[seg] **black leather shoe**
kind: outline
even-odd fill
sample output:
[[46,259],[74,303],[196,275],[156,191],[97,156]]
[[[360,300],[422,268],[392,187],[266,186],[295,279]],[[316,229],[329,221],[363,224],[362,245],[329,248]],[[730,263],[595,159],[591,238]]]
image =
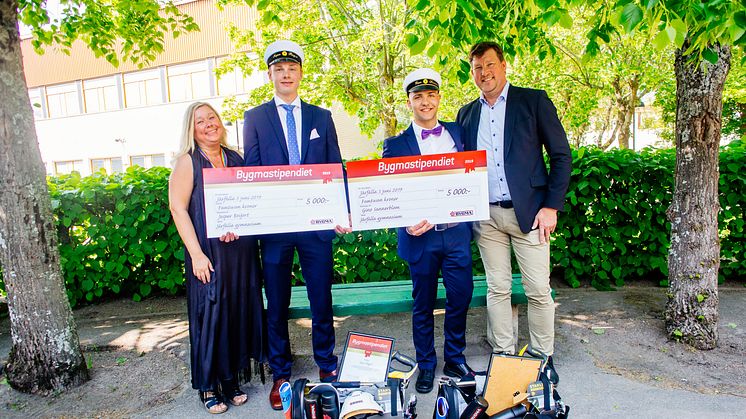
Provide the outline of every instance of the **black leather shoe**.
[[415,388],[417,392],[422,393],[429,393],[433,388],[433,383],[435,374],[433,369],[421,369],[415,384]]
[[549,380],[556,386],[557,385],[559,381],[559,377],[554,366],[553,360],[553,356],[549,356],[547,360],[547,362],[546,369]]
[[443,373],[450,377],[459,378],[459,379],[467,375],[475,376],[475,372],[465,363],[461,364],[455,364],[446,362],[443,368]]

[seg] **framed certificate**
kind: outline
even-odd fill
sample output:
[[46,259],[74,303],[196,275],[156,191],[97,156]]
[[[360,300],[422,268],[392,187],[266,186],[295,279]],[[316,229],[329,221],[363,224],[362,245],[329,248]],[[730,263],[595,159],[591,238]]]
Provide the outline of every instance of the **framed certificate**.
[[317,164],[313,165],[237,167],[214,169],[203,169],[205,211],[208,238],[218,237],[228,232],[240,235],[250,235],[335,229],[336,225],[349,226],[342,164]]
[[491,416],[502,410],[515,405],[513,398],[515,393],[525,393],[531,383],[537,380],[543,360],[538,358],[493,353],[491,355],[485,384],[482,396],[490,403],[486,413]]
[[342,361],[340,365],[338,381],[343,382],[354,382],[381,383],[387,380],[390,361],[394,345],[394,338],[366,334],[349,331],[344,348]]
[[412,226],[425,219],[432,224],[444,224],[489,219],[489,195],[485,151],[464,152],[428,155],[422,155],[362,161],[347,162],[347,174],[352,226],[353,230],[363,230]]

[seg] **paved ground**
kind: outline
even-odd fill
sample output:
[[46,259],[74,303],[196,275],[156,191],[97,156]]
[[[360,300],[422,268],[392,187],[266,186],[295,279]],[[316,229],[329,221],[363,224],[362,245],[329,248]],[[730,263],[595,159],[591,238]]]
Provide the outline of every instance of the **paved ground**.
[[[557,339],[556,362],[561,378],[559,391],[571,408],[572,418],[625,417],[647,418],[742,417],[746,401],[746,384],[741,376],[746,366],[746,288],[722,289],[720,293],[720,347],[714,351],[700,352],[674,342],[668,342],[663,335],[661,315],[665,302],[665,289],[628,287],[616,292],[561,289],[557,298]],[[50,398],[30,396],[16,392],[5,385],[0,385],[0,417],[152,417],[175,418],[208,417],[189,383],[187,326],[184,299],[163,297],[142,302],[119,301],[83,308],[75,312],[80,335],[91,368],[92,380],[81,387]],[[398,350],[413,355],[410,316],[402,314],[341,317],[336,319],[337,341],[341,344],[349,330],[393,336]],[[315,377],[317,373],[310,352],[310,320],[291,320],[292,343],[295,355],[294,377]],[[475,369],[486,368],[489,349],[484,340],[486,323],[485,310],[481,308],[469,312],[467,360]],[[267,398],[271,383],[252,382],[244,387],[250,398],[247,405],[229,410],[223,417],[281,418],[282,414],[269,409]],[[419,396],[420,418],[431,418],[435,392]],[[0,322],[0,357],[5,357],[10,348],[9,327],[6,319]],[[526,314],[521,313],[520,342],[527,342]],[[436,337],[441,335],[442,311],[436,314]],[[437,339],[438,352],[442,355],[442,339]]]

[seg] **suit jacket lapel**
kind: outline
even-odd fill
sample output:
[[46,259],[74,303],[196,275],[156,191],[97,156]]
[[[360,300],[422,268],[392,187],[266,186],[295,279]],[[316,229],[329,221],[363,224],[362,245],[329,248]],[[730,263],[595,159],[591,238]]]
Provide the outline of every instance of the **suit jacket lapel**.
[[311,107],[305,102],[301,101],[302,128],[301,139],[301,163],[304,162],[309,148],[310,142],[310,135],[313,125],[314,127],[313,115]]
[[469,126],[469,130],[466,134],[467,134],[468,150],[477,150],[478,138],[478,132],[481,113],[481,101],[478,99],[474,101],[470,111],[471,114],[469,118],[471,122]]
[[507,159],[512,141],[513,136],[512,133],[515,125],[516,113],[517,115],[516,108],[521,100],[519,91],[511,85],[508,91],[508,98],[506,102],[505,122],[504,131],[504,158]]
[[451,130],[448,126],[454,126],[450,123],[446,123],[439,121],[449,133],[453,140],[458,152],[464,151],[464,147],[462,143],[462,139],[460,134],[460,130],[456,129]]
[[287,161],[289,159],[288,155],[287,144],[277,109],[274,99],[264,104],[267,117],[274,131],[276,139]]
[[421,155],[421,154],[413,128],[412,124],[404,131],[403,135],[410,149],[412,155]]

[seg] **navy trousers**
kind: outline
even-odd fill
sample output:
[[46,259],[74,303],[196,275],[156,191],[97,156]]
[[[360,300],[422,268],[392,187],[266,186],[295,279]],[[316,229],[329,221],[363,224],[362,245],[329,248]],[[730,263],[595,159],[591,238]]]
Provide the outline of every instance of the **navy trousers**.
[[434,347],[434,321],[433,310],[437,295],[438,275],[441,271],[446,292],[444,328],[444,358],[446,362],[459,364],[464,362],[466,318],[473,291],[472,262],[470,242],[471,234],[469,223],[462,223],[455,227],[439,232],[431,230],[422,256],[418,261],[409,264],[410,272],[413,284],[413,298],[412,329],[417,361],[421,369],[436,369],[437,359]]
[[331,289],[333,270],[332,244],[330,240],[322,240],[316,232],[303,232],[276,235],[262,241],[262,256],[267,302],[267,323],[269,346],[269,364],[273,373],[273,379],[290,378],[292,362],[288,329],[288,317],[291,293],[291,272],[293,263],[294,251],[298,252],[301,269],[306,284],[312,317],[312,344],[315,362],[322,371],[329,372],[337,369],[337,357],[333,354],[335,343]]

